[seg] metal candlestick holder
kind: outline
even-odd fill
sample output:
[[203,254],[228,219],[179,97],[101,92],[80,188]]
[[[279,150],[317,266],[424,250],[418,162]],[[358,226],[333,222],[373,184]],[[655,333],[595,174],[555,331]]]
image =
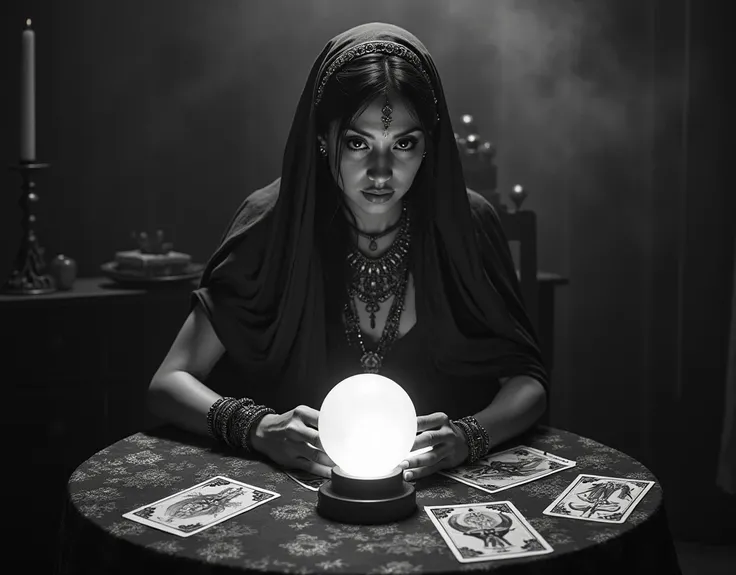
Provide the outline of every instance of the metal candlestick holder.
[[19,202],[23,215],[23,234],[20,247],[16,257],[14,268],[0,291],[4,294],[15,295],[38,295],[56,292],[55,280],[45,272],[46,266],[43,256],[45,250],[40,245],[34,227],[36,220],[34,208],[39,199],[35,191],[34,174],[39,170],[48,168],[50,164],[33,162],[21,162],[16,166],[10,166],[11,170],[20,172],[22,180],[21,186],[22,194]]
[[517,212],[521,211],[521,207],[524,201],[527,197],[528,193],[523,186],[516,184],[510,194],[510,199],[514,204],[516,209],[514,210]]
[[483,141],[472,115],[464,114],[461,118],[459,132],[455,134],[455,140],[459,150],[465,178],[467,186],[481,194],[498,210],[505,210],[500,194],[497,190],[497,167],[495,163],[496,147],[489,141]]

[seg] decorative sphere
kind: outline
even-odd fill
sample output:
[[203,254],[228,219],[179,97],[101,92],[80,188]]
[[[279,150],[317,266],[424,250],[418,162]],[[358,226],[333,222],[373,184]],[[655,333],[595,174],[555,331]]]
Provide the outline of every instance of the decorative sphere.
[[380,375],[367,373],[352,376],[337,384],[326,396],[320,409],[318,428],[321,443],[328,456],[348,475],[365,478],[381,477],[390,473],[411,451],[417,431],[416,412],[411,399],[402,387],[390,379]]

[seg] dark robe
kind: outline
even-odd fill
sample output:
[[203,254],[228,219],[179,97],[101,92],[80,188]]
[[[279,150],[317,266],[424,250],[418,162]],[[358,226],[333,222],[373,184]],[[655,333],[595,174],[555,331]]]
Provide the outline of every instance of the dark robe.
[[[326,306],[329,311],[325,320],[327,352],[327,365],[323,377],[315,380],[292,380],[290,386],[263,364],[260,369],[252,366],[247,373],[238,366],[243,362],[238,358],[239,324],[231,315],[230,297],[247,297],[237,279],[256,275],[257,271],[249,268],[245,263],[253,261],[253,252],[266,249],[266,228],[273,220],[271,216],[279,191],[279,180],[252,194],[241,207],[232,225],[248,233],[249,241],[237,241],[228,251],[228,257],[217,269],[220,280],[209,287],[201,287],[193,293],[192,305],[201,304],[227,351],[206,382],[220,394],[238,397],[245,395],[282,413],[302,404],[319,409],[324,398],[332,387],[344,379],[361,372],[360,359],[361,351],[349,345],[340,313],[342,306]],[[496,369],[487,369],[482,366],[457,374],[442,374],[431,360],[432,325],[417,313],[417,322],[409,332],[395,342],[384,358],[380,373],[401,385],[411,397],[418,416],[440,411],[454,419],[476,413],[489,404],[500,388]],[[515,276],[510,254],[493,206],[478,193],[467,189],[475,235],[485,250],[506,253],[506,272]],[[375,345],[366,340],[367,349],[374,349]],[[520,288],[512,281],[518,294]]]

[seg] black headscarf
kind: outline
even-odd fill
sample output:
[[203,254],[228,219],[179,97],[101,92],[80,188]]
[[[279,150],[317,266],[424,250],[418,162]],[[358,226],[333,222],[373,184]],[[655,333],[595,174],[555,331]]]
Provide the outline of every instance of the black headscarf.
[[317,383],[326,371],[326,317],[333,317],[347,299],[336,301],[340,294],[347,298],[346,288],[327,281],[328,260],[319,248],[324,210],[334,215],[337,204],[333,194],[320,189],[318,145],[315,104],[316,88],[331,64],[353,46],[369,41],[389,40],[407,47],[419,58],[433,85],[439,119],[419,175],[405,197],[422,208],[412,232],[412,269],[415,280],[417,317],[430,333],[431,357],[440,373],[460,377],[481,372],[496,378],[526,374],[547,385],[547,376],[532,327],[521,302],[520,290],[509,247],[493,207],[478,194],[467,190],[439,75],[427,49],[414,35],[392,24],[374,23],[357,26],[331,39],[314,63],[300,99],[285,148],[281,177],[265,188],[254,192],[239,208],[207,266],[195,295],[205,308],[219,338],[247,381],[249,373],[270,374],[269,380],[257,385],[278,385],[284,392]]

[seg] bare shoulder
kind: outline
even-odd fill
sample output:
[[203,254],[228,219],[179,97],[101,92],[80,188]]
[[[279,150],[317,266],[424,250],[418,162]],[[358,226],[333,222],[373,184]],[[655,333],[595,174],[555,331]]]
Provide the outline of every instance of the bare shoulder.
[[160,371],[184,371],[198,378],[204,378],[211,370],[223,354],[225,349],[202,305],[197,303],[185,320],[159,370]]

